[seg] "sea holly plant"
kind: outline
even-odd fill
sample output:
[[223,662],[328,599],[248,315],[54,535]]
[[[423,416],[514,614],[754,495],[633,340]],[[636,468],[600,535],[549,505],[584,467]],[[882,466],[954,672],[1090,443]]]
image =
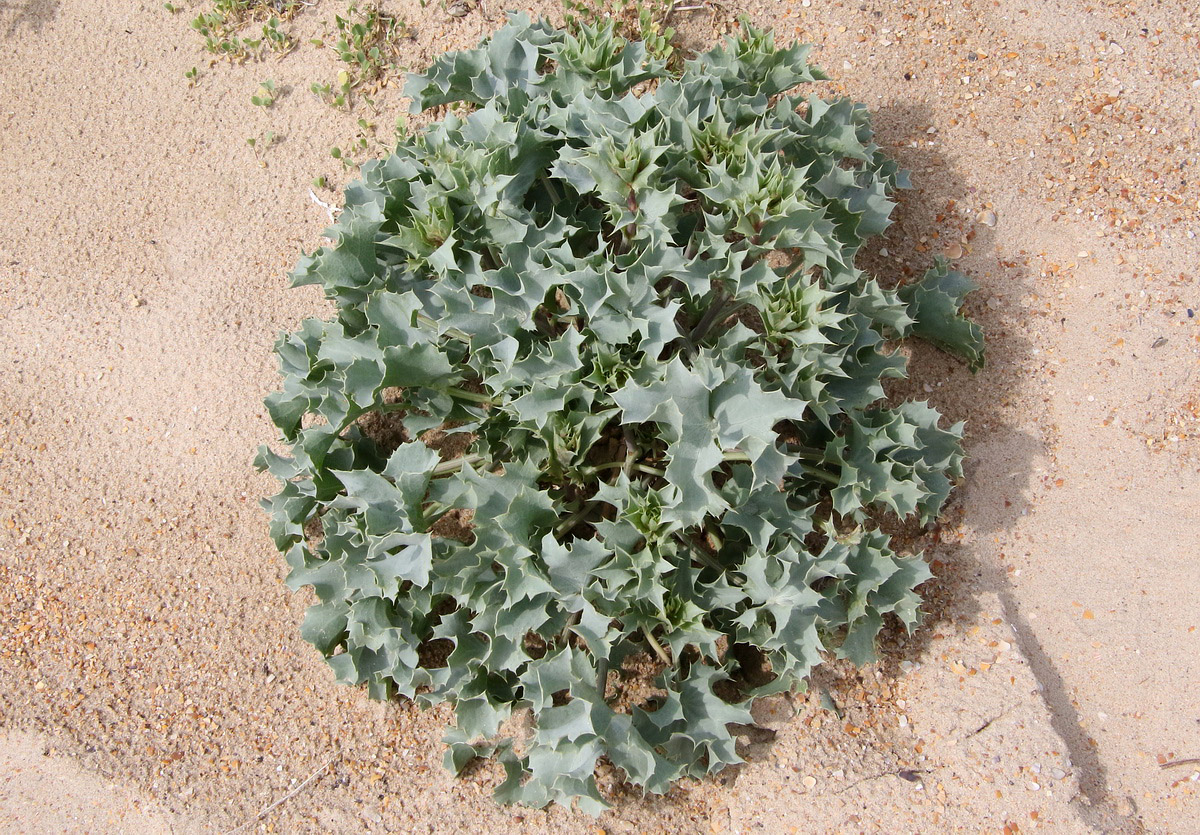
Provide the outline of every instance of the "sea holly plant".
[[262,449],[258,461],[283,484],[270,501],[271,534],[291,567],[289,584],[316,592],[301,629],[346,684],[365,684],[371,695],[454,705],[446,762],[457,770],[476,757],[498,757],[508,776],[495,792],[504,803],[605,805],[595,778],[600,769],[650,793],[738,762],[736,727],[751,722],[750,699],[796,688],[828,654],[867,663],[885,621],[916,625],[928,569],[920,556],[898,553],[881,521],[935,519],[961,471],[961,424],[946,428],[929,404],[888,400],[883,381],[906,374],[899,341],[916,333],[980,366],[983,337],[959,312],[970,281],[939,262],[924,279],[894,291],[854,266],[863,242],[884,230],[906,176],[874,145],[865,108],[849,101],[798,96],[795,88],[823,77],[801,45],[777,49],[770,34],[752,28],[673,70],[607,26],[586,24],[570,33],[516,14],[477,49],[447,54],[407,83],[414,111],[455,104],[428,128],[403,138],[392,156],[364,165],[327,246],[299,260],[293,282],[321,285],[338,310],[331,321],[308,320],[277,343],[284,384],[266,405],[289,450]]

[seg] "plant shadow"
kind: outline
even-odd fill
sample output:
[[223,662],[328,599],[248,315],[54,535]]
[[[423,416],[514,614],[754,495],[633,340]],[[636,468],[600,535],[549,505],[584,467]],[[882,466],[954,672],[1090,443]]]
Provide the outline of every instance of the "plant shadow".
[[[938,254],[953,256],[953,266],[970,275],[981,287],[966,300],[965,312],[982,326],[987,342],[988,367],[973,377],[961,363],[926,344],[911,345],[910,377],[889,387],[891,400],[929,399],[951,422],[966,421],[964,478],[936,524],[907,532],[909,552],[924,551],[935,577],[924,586],[926,619],[911,635],[894,623],[881,634],[879,669],[885,680],[897,680],[905,666],[925,660],[934,635],[959,634],[976,624],[981,614],[980,596],[994,593],[1037,682],[1054,730],[1065,743],[1083,793],[1074,805],[1084,822],[1102,831],[1125,831],[1130,821],[1117,813],[1109,791],[1107,773],[1081,724],[1061,675],[1024,614],[1005,565],[980,541],[1012,528],[1029,510],[1034,463],[1046,452],[1042,441],[1005,419],[1005,408],[1018,400],[1032,345],[1014,325],[1025,318],[1024,302],[1034,290],[1032,278],[1024,271],[1022,253],[1008,253],[996,244],[992,229],[975,218],[986,200],[938,151],[933,110],[921,103],[884,107],[872,112],[877,142],[912,175],[913,189],[899,195],[892,227],[866,247],[857,264],[889,287],[919,279]],[[864,672],[845,662],[823,664],[811,677],[810,699],[837,697],[838,701],[863,693]],[[771,742],[746,738],[752,762],[769,756]],[[965,528],[974,534],[974,542],[963,544],[958,533]]]
[[[955,255],[952,265],[971,276],[981,288],[967,299],[965,313],[984,327],[990,366],[972,376],[962,362],[914,339],[903,349],[910,353],[909,377],[887,386],[889,401],[928,400],[945,415],[946,422],[965,421],[965,476],[937,523],[923,527],[914,521],[891,528],[894,544],[901,553],[924,552],[934,576],[923,588],[925,619],[910,635],[895,621],[880,634],[878,671],[890,682],[900,677],[905,662],[920,663],[935,635],[966,631],[980,618],[979,595],[994,591],[1004,602],[1010,622],[1017,624],[1021,617],[1006,574],[956,539],[961,521],[968,517],[974,531],[995,533],[1008,528],[1029,509],[1028,488],[1033,462],[1041,451],[1041,442],[995,416],[995,403],[1015,401],[1021,377],[1003,371],[1021,366],[1032,348],[1026,339],[1003,325],[1017,313],[1029,287],[1029,277],[996,249],[991,228],[973,222],[980,195],[938,151],[932,109],[920,103],[884,107],[871,112],[877,142],[912,175],[913,188],[895,195],[894,223],[884,234],[867,242],[857,265],[889,288],[920,279],[938,254]],[[851,663],[830,661],[812,672],[808,697],[856,714],[867,677]],[[978,488],[979,482],[993,483],[1003,479],[1002,512],[989,511],[982,527],[974,517],[979,493],[991,502],[991,494]],[[760,731],[740,734],[749,763],[769,758],[773,740]],[[722,783],[733,783],[744,766],[722,775]],[[829,733],[840,733],[840,723],[831,723]]]
[[60,0],[0,0],[0,21],[8,20],[5,29],[5,38],[11,38],[17,36],[20,30],[25,29],[33,33],[40,32],[44,25],[55,17],[61,4]]

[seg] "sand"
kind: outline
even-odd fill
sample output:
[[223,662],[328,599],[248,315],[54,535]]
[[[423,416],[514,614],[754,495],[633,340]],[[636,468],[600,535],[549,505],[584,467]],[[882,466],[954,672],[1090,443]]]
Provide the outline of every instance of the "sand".
[[[455,781],[441,770],[439,740],[449,713],[374,702],[334,678],[296,630],[307,598],[288,592],[256,500],[273,486],[248,465],[256,445],[273,437],[260,400],[277,382],[270,346],[278,333],[328,309],[313,289],[287,290],[286,272],[301,251],[315,247],[329,218],[308,192],[318,174],[337,187],[350,177],[328,151],[355,141],[359,116],[377,123],[382,142],[403,105],[395,85],[376,96],[378,111],[334,112],[307,91],[337,75],[335,56],[306,44],[281,60],[212,64],[186,23],[200,3],[172,15],[158,1],[2,0],[0,10],[0,586],[0,829],[7,831],[403,831],[604,832],[1200,831],[1200,771],[1173,761],[1200,756],[1200,562],[1195,557],[1200,521],[1200,294],[1195,285],[1200,217],[1196,104],[1200,96],[1200,23],[1191,3],[1013,0],[902,4],[878,0],[729,3],[677,14],[695,45],[738,11],[815,44],[832,84],[875,110],[881,143],[914,173],[894,227],[866,259],[882,276],[912,275],[943,251],[983,286],[970,305],[989,335],[989,369],[977,376],[932,350],[916,350],[913,379],[900,388],[968,421],[969,471],[931,555],[936,573],[928,624],[906,642],[893,637],[879,666],[822,670],[812,695],[758,707],[764,729],[748,741],[748,765],[709,781],[683,783],[666,798],[623,798],[598,820],[567,811],[496,808],[494,766]],[[499,3],[468,3],[462,18],[415,2],[387,2],[415,28],[401,60],[415,68],[446,48],[468,46],[499,23]],[[321,0],[295,22],[304,38],[322,33],[343,3]],[[267,77],[283,92],[270,110],[248,101]],[[245,141],[271,131],[279,140],[256,153]],[[841,719],[819,706],[821,688],[838,703]]]

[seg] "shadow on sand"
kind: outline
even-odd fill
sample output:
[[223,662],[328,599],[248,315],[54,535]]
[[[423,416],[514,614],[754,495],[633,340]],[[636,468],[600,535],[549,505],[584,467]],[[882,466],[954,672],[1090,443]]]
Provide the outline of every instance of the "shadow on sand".
[[4,27],[5,38],[12,38],[28,32],[39,32],[45,24],[54,18],[60,6],[60,0],[0,0],[0,26]]

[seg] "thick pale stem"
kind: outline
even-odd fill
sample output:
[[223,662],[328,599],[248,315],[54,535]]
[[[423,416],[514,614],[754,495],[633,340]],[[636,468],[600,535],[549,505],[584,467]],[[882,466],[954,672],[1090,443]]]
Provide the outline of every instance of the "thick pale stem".
[[562,198],[557,189],[550,178],[543,174],[540,178],[547,191],[551,198],[552,202],[556,207],[559,204]]
[[[806,473],[835,486],[840,484],[841,480],[839,476],[826,470],[807,464],[801,464],[801,469]],[[740,450],[733,449],[723,451],[723,459],[728,462],[748,462],[752,460],[748,454]],[[819,461],[823,460],[823,455],[820,451],[802,447],[797,450],[790,450],[803,458]]]
[[645,638],[652,648],[665,664],[672,665],[674,664],[667,652],[655,638],[649,629],[643,630]]
[[676,539],[686,547],[690,553],[707,566],[723,573],[727,570],[713,557],[692,543],[682,536],[677,536]]
[[841,480],[838,476],[825,470],[805,464],[801,464],[801,469],[806,473],[835,486],[840,484]]
[[607,658],[599,658],[597,664],[597,687],[601,701],[604,701],[607,688],[607,682],[609,667],[609,663]]
[[553,530],[556,537],[560,537],[571,530],[591,512],[601,501],[597,499],[593,499],[588,502],[582,507],[568,517]]
[[580,469],[585,476],[590,476],[606,470],[618,468],[622,468],[626,465],[624,461],[611,461],[605,463]]
[[422,313],[416,313],[416,323],[434,328],[444,335],[469,344],[470,342],[470,336],[460,329],[454,328],[449,328],[442,332],[436,320]]
[[470,391],[459,387],[449,387],[443,391],[457,399],[468,401],[482,405],[490,406],[495,403],[488,394]]
[[477,454],[473,454],[454,459],[441,462],[434,467],[431,475],[436,476],[448,474],[456,472],[466,466],[471,466],[484,460],[484,456]]
[[699,344],[725,306],[726,299],[723,288],[718,287],[709,306],[699,321],[688,335],[687,340],[693,353],[697,348]]
[[573,627],[580,622],[582,613],[580,612],[573,612],[567,622],[561,631],[560,637],[562,642],[565,644],[568,639]]
[[638,454],[638,448],[631,431],[627,425],[623,429],[623,438],[626,452],[625,458],[622,468],[622,472],[628,477],[633,467]]

